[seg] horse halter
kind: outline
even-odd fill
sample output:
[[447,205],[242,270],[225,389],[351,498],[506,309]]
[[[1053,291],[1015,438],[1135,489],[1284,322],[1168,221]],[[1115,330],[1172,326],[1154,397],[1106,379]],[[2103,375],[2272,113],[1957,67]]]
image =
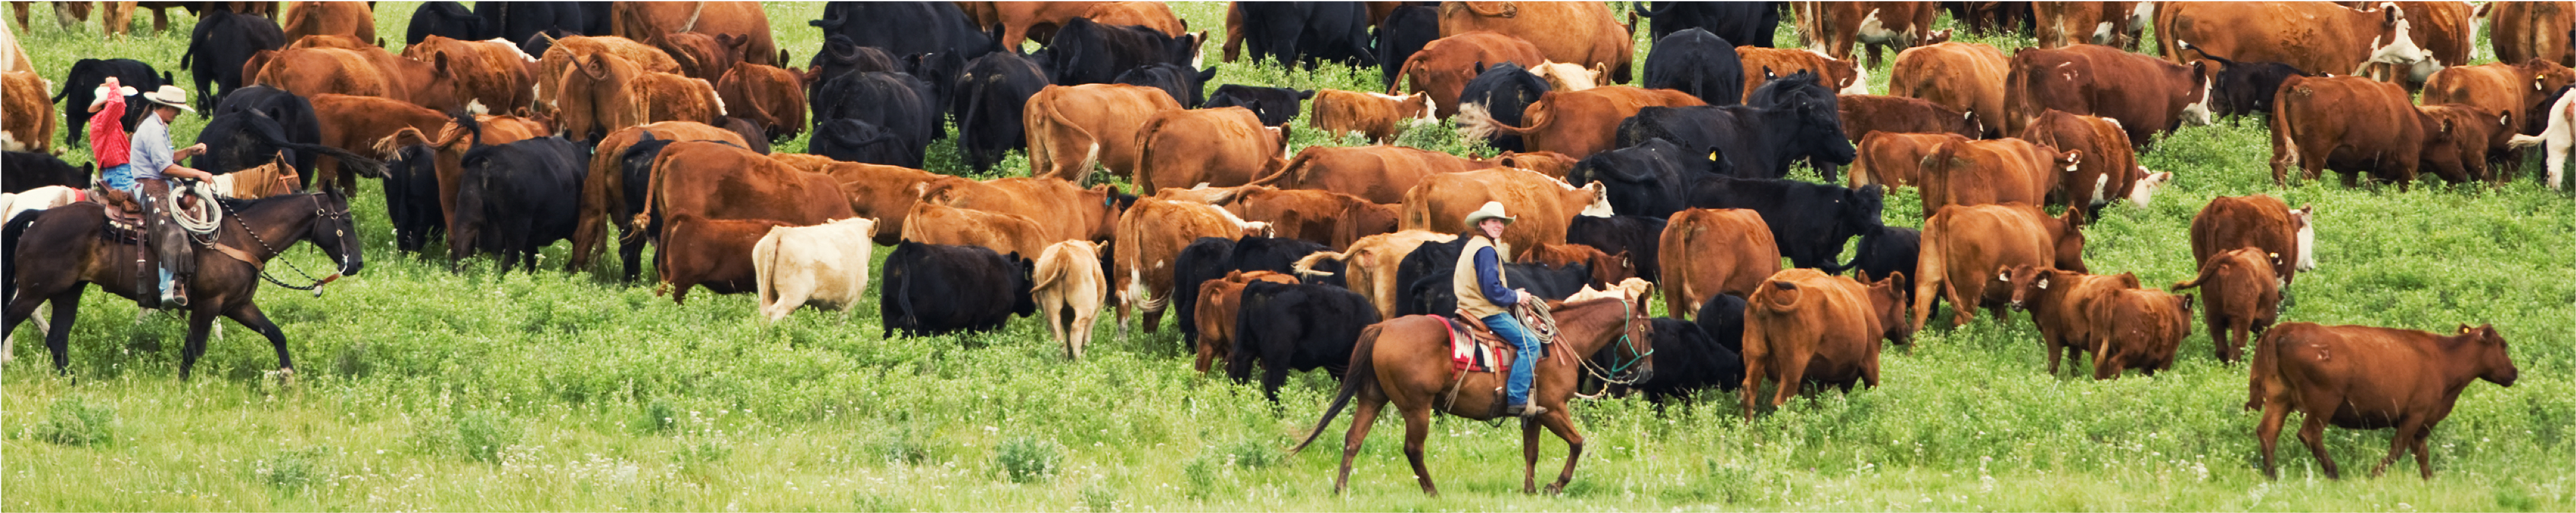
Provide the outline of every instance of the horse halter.
[[[292,260],[284,260],[288,267],[312,283],[300,286],[287,283],[269,274],[263,264],[258,276],[265,281],[278,286],[296,290],[311,290],[317,298],[321,293],[320,287],[336,280],[348,271],[347,257],[334,255],[334,263],[339,266],[337,272],[322,278],[315,278],[295,264]],[[243,221],[239,212],[231,212],[228,216],[253,240],[273,257],[282,255],[283,251],[269,244]],[[345,208],[334,213],[324,205],[319,197],[326,193],[304,193],[314,201],[317,219],[341,219],[349,217],[349,211]],[[340,255],[350,255],[349,235],[345,230],[334,227],[336,245]]]
[[[1643,318],[1628,298],[1621,296],[1622,314],[1622,325],[1619,343],[1626,346],[1628,352],[1635,356],[1619,361],[1616,351],[1612,352],[1613,362],[1607,369],[1588,358],[1580,358],[1585,371],[1594,378],[1603,381],[1605,389],[1611,385],[1632,385],[1646,378],[1643,365],[1655,351],[1650,347],[1642,351],[1638,350],[1637,339],[1651,337],[1651,322],[1642,322]],[[1585,398],[1598,398],[1598,394]]]

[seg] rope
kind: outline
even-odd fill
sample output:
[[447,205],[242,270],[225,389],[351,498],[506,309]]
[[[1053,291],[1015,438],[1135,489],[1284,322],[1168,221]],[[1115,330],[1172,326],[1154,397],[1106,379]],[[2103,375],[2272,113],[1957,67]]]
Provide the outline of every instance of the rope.
[[1634,320],[1633,306],[1622,299],[1623,310],[1620,343],[1626,345],[1631,353],[1636,353],[1635,357],[1606,370],[1588,358],[1582,358],[1580,362],[1587,374],[1604,382],[1602,392],[1590,395],[1582,394],[1579,389],[1574,392],[1575,397],[1586,399],[1596,399],[1606,395],[1611,385],[1632,385],[1639,381],[1639,377],[1631,375],[1623,379],[1614,377],[1626,373],[1638,364],[1644,362],[1654,351],[1650,349],[1642,352],[1637,351],[1636,340],[1630,335]]
[[[269,274],[265,265],[260,266],[259,277],[271,284],[295,290],[313,291],[316,298],[321,294],[320,287],[337,278],[315,278],[303,270],[290,259],[284,259],[285,264],[303,278],[311,282],[309,285],[300,286],[287,283]],[[230,216],[238,227],[268,253],[272,260],[284,253],[268,243],[253,230],[237,214]],[[211,196],[205,201],[212,201]],[[221,210],[229,210],[228,206]],[[216,215],[218,218],[227,216]]]
[[192,181],[180,186],[174,181],[170,194],[162,195],[163,210],[167,211],[176,225],[193,234],[203,235],[212,233],[219,228],[223,215],[221,209],[207,208],[192,212],[180,206],[181,195],[197,195],[199,205],[217,204],[215,197],[210,188]]

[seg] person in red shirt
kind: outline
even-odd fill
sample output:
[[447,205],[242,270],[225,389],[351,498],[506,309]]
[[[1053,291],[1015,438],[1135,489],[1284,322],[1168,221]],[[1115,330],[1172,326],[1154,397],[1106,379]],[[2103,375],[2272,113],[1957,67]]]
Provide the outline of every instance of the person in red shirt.
[[108,187],[132,193],[137,191],[137,185],[132,176],[130,161],[130,135],[124,131],[121,120],[126,115],[126,97],[138,93],[135,88],[121,85],[116,77],[109,77],[98,89],[95,100],[88,107],[88,111],[95,114],[88,121],[88,129],[94,161]]

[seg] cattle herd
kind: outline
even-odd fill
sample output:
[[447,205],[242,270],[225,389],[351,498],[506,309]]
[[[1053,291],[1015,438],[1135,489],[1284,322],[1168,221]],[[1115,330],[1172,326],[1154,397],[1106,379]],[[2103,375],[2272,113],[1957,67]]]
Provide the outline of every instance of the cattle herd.
[[[1099,311],[1114,307],[1117,337],[1158,329],[1169,312],[1197,369],[1252,379],[1274,399],[1290,370],[1352,370],[1372,324],[1411,315],[1450,315],[1462,216],[1491,200],[1519,218],[1506,234],[1509,282],[1552,301],[1643,280],[1663,295],[1647,372],[1620,385],[1658,402],[1706,391],[1738,393],[1749,417],[1769,381],[1775,406],[1804,390],[1880,385],[1880,339],[1904,345],[1947,303],[1951,325],[2028,311],[2054,375],[2066,356],[2101,380],[2171,368],[2198,312],[2220,361],[2246,364],[2266,470],[2287,412],[2306,412],[2300,437],[2334,475],[2319,436],[2324,426],[2398,429],[2392,460],[2423,442],[2471,379],[2511,385],[2516,371],[2495,328],[2464,325],[2452,333],[2279,322],[2283,295],[2315,262],[2317,212],[2261,193],[2212,199],[2189,225],[2195,278],[2163,290],[2084,261],[2088,222],[2182,178],[2137,164],[2163,133],[2233,115],[2268,120],[2277,183],[2341,172],[2343,185],[2405,188],[2426,173],[2455,183],[2508,181],[2536,145],[2552,188],[2576,139],[2575,7],[2561,2],[2224,2],[1662,2],[1623,10],[1592,2],[1241,2],[1227,7],[1223,27],[1189,27],[1161,2],[831,2],[810,25],[826,42],[801,68],[772,39],[773,23],[756,2],[427,2],[417,9],[395,53],[365,3],[288,1],[283,9],[162,1],[202,12],[183,59],[208,120],[194,167],[285,187],[233,186],[242,198],[381,183],[387,212],[402,251],[430,254],[440,239],[453,266],[485,253],[534,273],[539,249],[569,241],[568,272],[588,272],[614,239],[630,283],[649,265],[675,303],[694,289],[758,295],[758,315],[776,321],[805,306],[848,311],[873,290],[886,336],[986,332],[1039,312],[1067,358],[1080,359]],[[81,145],[92,87],[111,75],[146,92],[174,80],[165,63],[88,58],[43,79],[11,38],[6,49],[8,191],[33,202],[47,186],[86,188],[95,173],[52,156]],[[1206,54],[1311,69],[1324,62],[1381,69],[1386,92],[1217,84]],[[1026,175],[978,180],[923,171],[935,141],[950,138],[963,165],[991,173],[1015,150],[1026,155]],[[1494,154],[1461,155],[1388,145],[1408,130],[1441,130],[1443,119]],[[1964,31],[2032,32],[2040,45],[2008,53],[1931,28],[1946,3]],[[1926,219],[1919,230],[1881,224],[1888,190],[1916,188]],[[1288,148],[1293,130],[1365,136],[1371,146]],[[2480,19],[2499,63],[2464,66]],[[10,208],[9,238],[47,216],[49,204]],[[12,330],[47,298],[13,297],[6,313]],[[770,144],[810,135],[809,154],[769,153]],[[1811,50],[1772,47],[1782,22]],[[1884,70],[1887,95],[1869,95],[1871,70]],[[1824,183],[1791,178],[1803,166]]]

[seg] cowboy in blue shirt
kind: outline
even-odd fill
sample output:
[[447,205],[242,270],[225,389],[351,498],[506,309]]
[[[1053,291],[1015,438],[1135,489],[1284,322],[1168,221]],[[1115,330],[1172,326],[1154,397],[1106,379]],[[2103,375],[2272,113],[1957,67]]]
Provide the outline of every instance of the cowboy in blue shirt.
[[1505,415],[1528,418],[1544,414],[1548,409],[1529,403],[1535,363],[1542,355],[1541,341],[1508,312],[1510,308],[1531,297],[1524,291],[1511,289],[1500,268],[1501,256],[1509,253],[1509,245],[1499,242],[1504,230],[1515,218],[1505,215],[1503,205],[1489,201],[1478,210],[1467,215],[1464,220],[1470,228],[1453,277],[1453,291],[1461,311],[1479,318],[1490,330],[1519,347],[1505,386]]
[[195,255],[186,235],[174,222],[168,209],[171,188],[170,179],[210,180],[212,175],[203,171],[178,165],[177,161],[203,152],[206,148],[202,143],[174,151],[171,146],[169,122],[182,111],[194,112],[187,104],[188,95],[177,86],[164,85],[159,90],[142,94],[151,112],[138,127],[131,140],[129,163],[133,180],[143,193],[136,199],[145,206],[146,243],[159,254],[161,304],[165,307],[185,307],[187,303],[185,284],[193,276]]

